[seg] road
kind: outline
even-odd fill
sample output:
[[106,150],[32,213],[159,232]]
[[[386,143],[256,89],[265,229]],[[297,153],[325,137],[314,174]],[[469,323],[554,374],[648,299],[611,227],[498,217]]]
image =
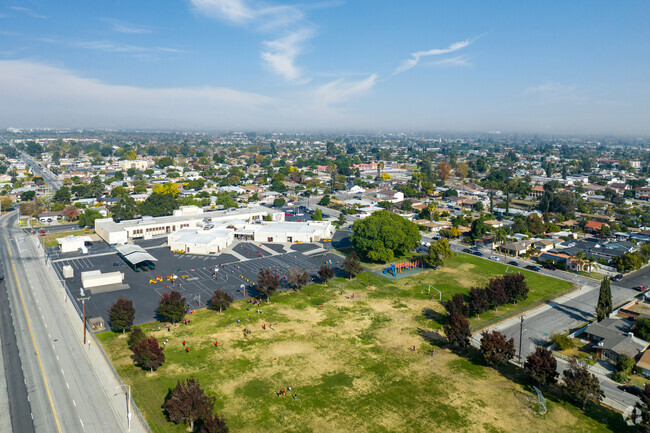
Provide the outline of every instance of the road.
[[[0,235],[0,254],[5,274],[5,282],[12,321],[20,357],[4,364],[8,385],[13,382],[16,392],[16,409],[11,414],[14,431],[59,432],[121,432],[127,430],[126,415],[126,399],[122,397],[122,409],[114,400],[120,398],[121,392],[111,388],[100,370],[101,364],[91,357],[93,350],[90,344],[83,345],[81,338],[82,321],[76,317],[76,323],[67,312],[71,307],[69,300],[63,298],[43,264],[42,253],[24,231],[16,227],[16,212],[0,217],[2,228]],[[17,369],[23,370],[29,407],[25,402],[19,386],[20,376],[16,373]],[[33,429],[29,430],[28,419],[33,419]],[[27,406],[32,410],[26,418]]]
[[27,154],[23,153],[24,160],[32,169],[35,175],[41,176],[48,185],[55,191],[61,188],[63,185],[62,181],[50,170],[44,167]]

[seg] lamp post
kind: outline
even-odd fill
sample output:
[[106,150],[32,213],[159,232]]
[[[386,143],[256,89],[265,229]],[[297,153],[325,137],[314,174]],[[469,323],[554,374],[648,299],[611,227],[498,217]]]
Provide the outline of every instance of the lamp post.
[[241,284],[240,288],[243,290],[243,297],[245,300],[246,296],[246,288],[245,284]]
[[524,323],[524,318],[522,315],[520,319],[520,324],[519,353],[519,358],[520,362],[523,362],[522,353],[522,343],[523,339]]
[[77,300],[82,302],[83,314],[83,343],[85,346],[86,342],[86,322],[85,305],[85,301],[90,299],[90,297],[85,296],[85,292],[84,292],[83,288],[80,288],[80,296]]
[[127,405],[126,407],[127,413],[128,431],[130,431],[131,419],[130,401],[131,399],[131,386],[126,384],[123,384],[118,386],[117,385],[116,389],[121,389],[122,387],[126,387],[127,389]]

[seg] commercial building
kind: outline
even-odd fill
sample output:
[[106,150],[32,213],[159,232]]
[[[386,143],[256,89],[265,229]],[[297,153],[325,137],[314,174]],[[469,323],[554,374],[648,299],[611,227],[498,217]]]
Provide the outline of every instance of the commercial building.
[[270,215],[273,221],[279,222],[284,221],[284,213],[267,207],[259,206],[244,208],[234,208],[229,210],[204,212],[202,208],[195,206],[183,206],[170,216],[156,217],[144,216],[138,219],[115,222],[110,218],[99,219],[95,220],[95,230],[100,237],[110,244],[124,244],[133,239],[151,239],[157,236],[167,235],[186,228],[203,228],[205,224],[222,225],[231,221],[238,223],[244,221],[250,223],[263,220],[265,216]]

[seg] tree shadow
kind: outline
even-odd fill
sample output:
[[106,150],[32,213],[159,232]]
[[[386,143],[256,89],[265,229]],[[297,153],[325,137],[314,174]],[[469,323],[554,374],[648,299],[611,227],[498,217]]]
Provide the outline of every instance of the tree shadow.
[[444,325],[447,324],[448,320],[448,315],[436,311],[425,307],[425,308],[422,309],[421,314],[425,317],[432,320],[440,325]]

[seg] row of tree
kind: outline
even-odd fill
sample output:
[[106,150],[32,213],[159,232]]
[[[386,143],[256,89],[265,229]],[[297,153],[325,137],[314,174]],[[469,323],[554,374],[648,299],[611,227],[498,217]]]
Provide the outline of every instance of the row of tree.
[[464,317],[478,316],[482,313],[491,309],[496,308],[507,303],[514,303],[527,299],[529,289],[524,275],[518,273],[516,274],[508,274],[498,277],[492,278],[484,288],[476,287],[470,289],[467,299],[461,294],[456,294],[449,300],[443,303],[443,305],[451,317],[455,312]]

